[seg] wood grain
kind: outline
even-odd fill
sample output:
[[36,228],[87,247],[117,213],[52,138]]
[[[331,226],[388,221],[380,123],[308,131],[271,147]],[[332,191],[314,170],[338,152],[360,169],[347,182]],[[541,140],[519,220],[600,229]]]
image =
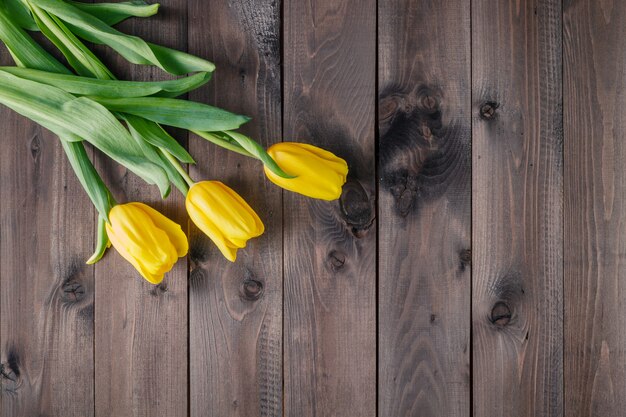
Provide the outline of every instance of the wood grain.
[[350,168],[349,178],[340,200],[328,203],[285,192],[284,197],[285,304],[284,308],[285,416],[372,416],[376,414],[376,321],[375,298],[376,287],[375,154],[375,109],[376,5],[373,0],[315,0],[308,2],[286,2],[284,11],[284,140],[306,142],[327,148],[347,160]]
[[470,2],[465,0],[416,2],[405,0],[379,1],[379,73],[379,255],[379,358],[379,414],[385,416],[468,416],[470,412],[470,349],[471,223],[470,18]]
[[[95,358],[96,416],[172,417],[188,415],[187,368],[188,364],[187,259],[181,259],[160,285],[154,286],[144,279],[112,248],[96,268],[96,329]],[[100,167],[118,202],[142,201],[157,209],[186,228],[187,220],[182,195],[174,188],[167,201],[161,201],[158,190],[146,184],[127,170],[108,159],[100,158]],[[119,29],[159,44],[186,50],[186,2],[182,0],[163,1],[159,15],[146,19],[128,20]],[[168,77],[156,68],[131,65],[109,50],[98,48],[115,74],[124,79],[140,80],[163,79]],[[178,131],[177,137],[184,142],[187,136]]]
[[562,113],[561,2],[557,0],[506,2],[472,1],[473,147],[473,333],[473,411],[475,416],[563,416],[562,310],[563,306],[562,221]]
[[626,205],[626,175],[623,162],[626,158],[624,135],[626,131],[626,66],[626,3],[617,1],[568,1],[564,1],[564,94],[565,172],[564,194],[565,232],[565,375],[565,414],[574,417],[615,417],[624,415],[626,404],[626,295],[624,264]]
[[[190,150],[198,162],[190,171],[195,180],[219,180],[236,190],[258,213],[265,225],[266,233],[259,238],[249,241],[246,249],[239,251],[236,263],[227,261],[208,238],[193,226],[191,231],[190,320],[190,395],[192,416],[282,416],[282,220],[281,191],[266,180],[259,162],[217,147],[194,135],[190,142]],[[191,52],[215,62],[217,69],[209,87],[192,93],[190,98],[254,117],[241,131],[266,146],[281,139],[280,3],[272,0],[216,0],[209,2],[194,0],[189,2],[189,46]]]
[[[0,413],[3,417],[20,416],[51,416],[84,417],[93,415],[93,338],[94,276],[93,269],[84,263],[93,248],[94,211],[66,159],[57,137],[2,106],[0,110],[2,152],[0,156],[0,339]],[[11,63],[3,48],[0,61],[7,64]]]

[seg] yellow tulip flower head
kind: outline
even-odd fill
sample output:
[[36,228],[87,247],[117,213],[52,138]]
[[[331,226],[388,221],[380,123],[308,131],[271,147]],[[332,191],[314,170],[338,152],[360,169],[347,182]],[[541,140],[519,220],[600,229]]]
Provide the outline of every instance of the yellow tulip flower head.
[[273,158],[283,171],[295,177],[290,179],[281,177],[272,172],[269,168],[265,167],[265,173],[270,181],[283,188],[310,197],[329,201],[338,199],[341,195],[343,185],[345,184],[348,171],[348,167],[346,161],[330,152],[312,145],[288,142],[273,144],[266,152]]
[[186,207],[189,215],[193,222],[214,242],[225,257],[232,262],[236,261],[237,250],[246,246],[247,240],[261,235],[264,231],[264,226],[259,217],[246,201],[233,190],[219,181],[204,181],[194,184],[190,189],[186,198]]
[[179,225],[152,208],[142,203],[134,202],[115,206],[110,210],[109,217],[110,223],[106,224],[107,233],[114,248],[128,261],[135,267],[146,280],[153,284],[158,284],[163,280],[164,274],[172,269],[178,258],[186,255],[188,251],[188,242],[186,236]]

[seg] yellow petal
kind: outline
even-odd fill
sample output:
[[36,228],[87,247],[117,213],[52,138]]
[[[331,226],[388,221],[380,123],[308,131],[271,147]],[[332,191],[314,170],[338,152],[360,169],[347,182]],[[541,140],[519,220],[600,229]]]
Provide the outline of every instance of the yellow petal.
[[191,219],[197,227],[213,241],[224,256],[233,263],[236,258],[236,249],[229,246],[224,236],[221,232],[210,219],[206,217],[202,209],[197,206],[194,202],[187,198],[186,203],[186,208]]
[[162,280],[164,274],[158,275],[153,274],[146,270],[130,253],[115,233],[108,223],[106,225],[107,231],[110,241],[114,247],[122,257],[128,261],[146,280],[153,284],[159,284]]
[[265,167],[265,173],[269,180],[282,188],[314,198],[326,200],[335,200],[341,196],[342,188],[346,181],[348,170],[347,162],[326,150],[311,145],[297,143],[283,142],[274,145],[267,150],[270,155],[284,171],[296,177],[289,179],[278,176]]
[[134,258],[142,265],[143,269],[154,273],[159,270],[162,264],[167,264],[171,263],[177,259],[176,250],[171,243],[166,233],[160,229],[156,227],[151,219],[141,208],[131,204],[117,205],[112,209],[110,214],[111,226],[115,232],[120,242],[130,254]]
[[156,227],[164,231],[168,236],[170,241],[174,246],[177,252],[178,257],[184,257],[188,252],[188,240],[180,225],[170,219],[151,207],[145,204],[136,202],[138,203],[130,203],[142,209],[151,219]]
[[192,186],[186,198],[186,207],[192,221],[213,241],[224,256],[232,262],[236,261],[237,250],[246,246],[247,240],[258,236],[264,232],[264,225],[258,216],[242,197],[225,185],[217,181],[203,181]]
[[[176,226],[180,227],[166,218],[155,215],[156,211],[141,203],[129,203],[113,207],[109,214],[110,223],[106,224],[107,233],[112,244],[119,253],[134,266],[145,279],[154,284],[160,283],[165,273],[172,269],[179,256],[179,249],[175,245],[169,234],[176,229],[162,220],[164,218]],[[179,239],[176,244],[182,245]],[[180,236],[173,235],[177,240]]]

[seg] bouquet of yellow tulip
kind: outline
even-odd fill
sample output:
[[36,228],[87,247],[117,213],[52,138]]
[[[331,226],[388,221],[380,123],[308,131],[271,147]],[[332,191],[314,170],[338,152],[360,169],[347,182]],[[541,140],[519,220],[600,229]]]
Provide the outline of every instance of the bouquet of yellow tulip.
[[[245,247],[248,240],[263,234],[264,226],[256,212],[231,188],[216,180],[194,182],[181,164],[195,163],[194,158],[161,126],[170,126],[185,129],[219,146],[260,161],[269,180],[281,187],[313,198],[332,200],[339,198],[348,171],[347,162],[329,152],[311,145],[282,142],[265,149],[252,139],[235,131],[250,118],[201,103],[177,98],[208,83],[215,68],[211,62],[186,53],[146,42],[140,38],[117,31],[113,26],[130,17],[148,17],[157,13],[159,4],[151,5],[138,0],[118,3],[85,3],[68,0],[0,0],[0,38],[13,58],[16,66],[0,67],[0,103],[29,118],[57,135],[75,173],[99,214],[96,250],[87,263],[96,263],[111,245],[151,283],[158,284],[181,256],[186,256],[188,249],[187,237],[180,226],[149,206],[139,202],[117,203],[89,159],[84,146],[86,141],[146,181],[158,187],[163,198],[167,198],[172,184],[186,196],[186,208],[191,219],[215,244],[228,260],[235,262],[238,249]],[[133,64],[157,66],[167,73],[184,77],[168,81],[142,82],[117,80],[113,74],[82,41],[107,45]],[[39,31],[61,52],[71,70],[43,49],[30,35],[31,31]]]

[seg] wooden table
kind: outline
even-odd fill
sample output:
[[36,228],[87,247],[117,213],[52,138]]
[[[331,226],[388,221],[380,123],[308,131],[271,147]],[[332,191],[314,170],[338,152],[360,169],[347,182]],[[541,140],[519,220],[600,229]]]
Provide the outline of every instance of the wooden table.
[[[282,140],[298,140],[326,147],[349,161],[351,174],[340,201],[327,204],[282,191],[265,180],[259,164],[218,149],[197,137],[176,132],[199,162],[189,171],[195,179],[220,179],[238,190],[262,216],[268,232],[248,245],[235,264],[228,263],[198,230],[189,226],[191,253],[156,287],[149,285],[113,250],[96,267],[84,265],[93,247],[96,214],[72,172],[55,137],[5,108],[0,109],[2,151],[0,155],[0,408],[2,416],[167,416],[330,416],[513,417],[517,416],[618,417],[626,415],[626,58],[626,2],[612,0],[238,0],[165,0],[159,17],[124,22],[122,30],[214,60],[218,69],[211,84],[189,97],[254,117],[243,130],[267,145]],[[161,202],[155,189],[90,149],[98,168],[120,201],[146,201],[187,226],[181,194]],[[130,66],[109,50],[97,49],[118,76],[141,81],[163,77],[159,70]]]

